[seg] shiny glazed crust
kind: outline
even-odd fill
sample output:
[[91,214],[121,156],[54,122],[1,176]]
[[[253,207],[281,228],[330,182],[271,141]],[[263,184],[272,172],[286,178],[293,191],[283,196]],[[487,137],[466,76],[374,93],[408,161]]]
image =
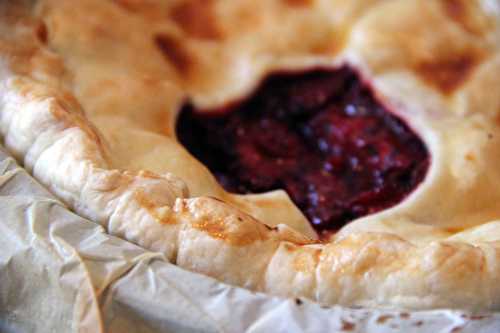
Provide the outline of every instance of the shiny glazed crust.
[[[0,129],[5,145],[34,176],[79,214],[102,224],[109,232],[161,253],[177,265],[240,286],[281,296],[306,297],[325,304],[404,307],[411,308],[455,307],[477,310],[500,309],[500,61],[500,4],[497,0],[385,1],[303,0],[239,1],[39,0],[0,2]],[[280,69],[292,70],[314,67],[335,67],[345,63],[352,65],[374,87],[378,98],[413,127],[427,145],[431,155],[431,167],[423,184],[398,206],[348,224],[327,242],[318,242],[311,227],[283,190],[259,195],[234,195],[224,192],[206,168],[194,159],[175,141],[174,126],[178,109],[188,98],[201,107],[217,106],[248,94],[267,73]]]

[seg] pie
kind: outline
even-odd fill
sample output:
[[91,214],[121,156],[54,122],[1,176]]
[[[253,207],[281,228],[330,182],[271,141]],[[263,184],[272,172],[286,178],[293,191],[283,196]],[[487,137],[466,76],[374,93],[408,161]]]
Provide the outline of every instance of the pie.
[[4,145],[35,177],[78,214],[101,224],[108,232],[160,253],[179,266],[244,288],[287,297],[305,297],[323,304],[425,308],[445,307],[484,310],[500,309],[500,50],[500,3],[495,0],[364,1],[324,0],[170,0],[25,0],[0,2],[0,130]]

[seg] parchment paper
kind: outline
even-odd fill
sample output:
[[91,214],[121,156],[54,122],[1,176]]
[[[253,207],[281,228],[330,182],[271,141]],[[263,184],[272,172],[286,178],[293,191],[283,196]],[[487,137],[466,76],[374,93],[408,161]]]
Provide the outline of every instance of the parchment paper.
[[500,314],[477,314],[448,310],[413,312],[400,310],[356,309],[337,306],[326,308],[306,300],[277,298],[226,285],[210,278],[183,270],[169,263],[159,254],[150,252],[126,241],[107,235],[101,227],[72,213],[24,171],[4,150],[0,150],[0,332],[254,332],[496,332],[500,332]]

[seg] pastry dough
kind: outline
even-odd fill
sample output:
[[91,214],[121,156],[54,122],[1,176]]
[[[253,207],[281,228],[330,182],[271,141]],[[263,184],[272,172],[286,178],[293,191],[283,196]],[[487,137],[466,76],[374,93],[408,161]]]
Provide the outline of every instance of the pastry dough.
[[[474,309],[500,309],[500,126],[500,3],[496,0],[387,1],[301,0],[238,1],[196,0],[183,1],[135,0],[42,0],[0,2],[0,130],[5,145],[35,177],[79,214],[102,224],[109,232],[163,254],[177,265],[236,285],[281,296],[305,297],[327,304],[421,308],[448,307]],[[399,205],[349,223],[326,242],[318,241],[314,230],[282,189],[264,194],[236,195],[225,192],[208,170],[177,143],[174,131],[177,113],[187,97],[200,108],[214,107],[249,94],[266,74],[279,69],[294,70],[320,66],[334,68],[347,63],[375,88],[376,96],[408,122],[426,143],[432,162],[424,182]]]

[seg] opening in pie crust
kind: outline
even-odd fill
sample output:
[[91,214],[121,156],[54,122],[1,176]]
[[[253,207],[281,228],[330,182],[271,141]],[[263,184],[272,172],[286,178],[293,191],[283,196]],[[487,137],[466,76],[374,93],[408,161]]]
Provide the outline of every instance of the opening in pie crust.
[[381,210],[399,203],[423,180],[429,165],[429,155],[423,142],[406,124],[377,101],[368,85],[362,82],[354,70],[345,66],[336,70],[316,69],[299,73],[275,73],[266,78],[253,94],[244,100],[214,110],[197,110],[191,105],[185,105],[180,113],[177,124],[178,139],[195,157],[207,166],[226,190],[235,193],[260,193],[283,188],[309,220],[313,227],[320,233],[337,230],[349,221]]

